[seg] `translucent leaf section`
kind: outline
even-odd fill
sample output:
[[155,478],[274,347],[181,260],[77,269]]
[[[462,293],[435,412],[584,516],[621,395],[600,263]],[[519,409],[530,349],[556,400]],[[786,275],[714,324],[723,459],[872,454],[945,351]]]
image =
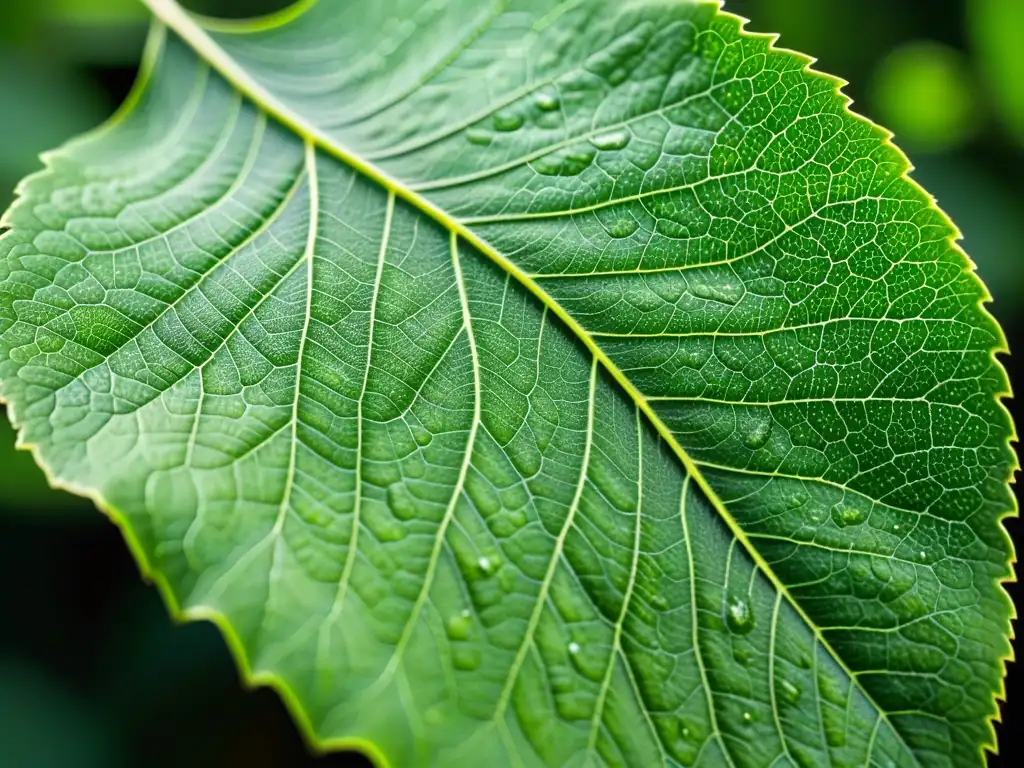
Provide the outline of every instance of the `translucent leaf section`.
[[1011,511],[1012,425],[998,401],[1008,385],[994,355],[1004,344],[950,223],[906,176],[907,163],[882,130],[850,114],[836,84],[707,2],[313,2],[261,24],[204,26],[168,0],[149,0],[157,18],[142,78],[129,106],[107,127],[47,157],[48,169],[25,182],[0,244],[0,380],[22,438],[56,483],[92,497],[115,518],[176,612],[218,620],[250,678],[277,686],[317,744],[360,746],[391,766],[981,766],[1009,647],[1010,605],[998,582],[1009,577],[1012,552],[999,520]]

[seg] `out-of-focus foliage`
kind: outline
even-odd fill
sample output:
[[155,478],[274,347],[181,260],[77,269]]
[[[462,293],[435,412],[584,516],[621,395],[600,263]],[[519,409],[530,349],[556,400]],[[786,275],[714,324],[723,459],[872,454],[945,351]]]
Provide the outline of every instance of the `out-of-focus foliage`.
[[883,60],[876,73],[873,94],[881,122],[896,134],[896,138],[910,151],[930,152],[943,151],[958,147],[973,136],[980,125],[974,87],[966,56],[951,47],[929,41],[915,41],[898,47]]
[[924,156],[916,160],[914,176],[933,196],[966,235],[965,245],[969,255],[986,281],[1000,315],[1014,319],[1019,311],[1013,302],[1021,296],[1021,272],[1024,260],[1024,248],[1012,244],[1024,244],[1024,219],[1020,203],[1011,185],[994,177],[962,154]]
[[1020,0],[967,0],[967,27],[971,40],[971,49],[980,71],[984,76],[994,105],[1008,130],[1014,133],[1018,140],[1024,144],[1024,2]]
[[[49,766],[65,768],[116,768],[119,764],[115,759],[110,737],[85,701],[71,693],[62,682],[34,665],[15,664],[9,659],[0,659],[0,766]],[[52,729],[55,722],[60,724],[59,738],[53,738]]]
[[[5,207],[10,203],[14,186],[18,180],[39,167],[38,153],[64,141],[68,136],[92,127],[102,120],[106,111],[105,99],[94,82],[72,69],[48,65],[28,52],[0,47],[0,104],[18,104],[18,109],[4,109],[0,145],[0,207]],[[46,94],[48,98],[39,98],[39,94]]]

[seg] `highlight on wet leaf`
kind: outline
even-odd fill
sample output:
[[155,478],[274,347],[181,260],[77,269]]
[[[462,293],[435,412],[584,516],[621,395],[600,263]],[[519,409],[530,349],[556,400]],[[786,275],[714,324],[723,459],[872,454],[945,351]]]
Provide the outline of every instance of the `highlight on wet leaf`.
[[129,546],[176,616],[217,622],[248,681],[276,687],[316,749],[360,748],[382,766],[983,766],[1010,648],[1012,548],[1000,521],[1015,510],[1007,376],[996,357],[1006,345],[953,225],[915,181],[886,131],[851,113],[837,83],[718,5],[700,0],[303,2],[272,18],[227,23],[191,16],[172,0],[146,0],[154,19],[138,82],[126,105],[105,126],[45,156],[46,169],[23,181],[0,240],[0,387],[20,437],[54,485],[89,497],[122,528]]

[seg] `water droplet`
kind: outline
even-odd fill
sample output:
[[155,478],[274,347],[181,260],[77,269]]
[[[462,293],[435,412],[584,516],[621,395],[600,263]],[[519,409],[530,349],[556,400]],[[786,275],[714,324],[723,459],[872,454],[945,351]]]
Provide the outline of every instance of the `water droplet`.
[[751,417],[744,443],[749,449],[756,450],[762,448],[768,441],[771,435],[772,429],[772,417],[766,413]]
[[794,494],[789,500],[788,504],[791,509],[795,509],[800,507],[806,502],[806,498],[800,494]]
[[584,149],[566,150],[556,151],[533,162],[532,166],[539,174],[551,176],[573,176],[577,175],[587,168],[593,160],[595,153],[593,149],[588,147]]
[[447,634],[452,640],[459,641],[464,641],[469,639],[472,631],[472,622],[467,611],[454,616],[450,617],[447,623]]
[[469,142],[476,145],[486,146],[490,144],[493,138],[490,133],[476,129],[469,129],[466,133],[466,137]]
[[895,524],[893,527],[894,532],[895,531],[898,531],[900,527],[899,524]]
[[660,594],[653,594],[650,601],[652,606],[657,610],[664,611],[669,608],[669,604],[666,598]]
[[746,289],[741,281],[731,280],[723,280],[720,275],[713,273],[707,273],[703,275],[692,275],[688,281],[689,289],[694,296],[716,302],[734,305],[742,299]]
[[617,219],[608,226],[608,232],[611,237],[619,239],[628,237],[638,230],[638,224],[632,219],[626,219]]
[[843,507],[841,508],[833,508],[832,513],[832,518],[836,525],[842,528],[863,523],[866,518],[865,513],[860,509],[853,507]]
[[744,712],[743,714],[743,718],[745,722],[746,723],[750,723],[752,720],[752,716],[750,712]]
[[579,653],[581,649],[580,645],[574,641],[568,644],[568,651],[571,655],[575,655]]
[[553,93],[545,91],[540,91],[535,96],[535,101],[539,109],[546,111],[553,111],[559,108],[560,104],[558,97]]
[[495,573],[501,565],[501,559],[496,556],[492,557],[483,556],[478,559],[478,567],[483,574],[489,576]]
[[524,124],[524,119],[520,115],[509,112],[498,112],[493,117],[493,123],[495,130],[503,132],[510,132],[518,129]]
[[927,560],[927,556],[925,551],[921,551],[919,556],[922,561],[926,561]]
[[604,151],[616,150],[624,148],[630,142],[630,135],[627,131],[621,130],[619,131],[614,131],[592,137],[589,141],[598,149]]
[[781,683],[782,696],[787,701],[794,704],[799,701],[802,694],[802,692],[800,688],[787,680],[783,680]]
[[755,624],[754,617],[750,606],[748,602],[742,598],[734,597],[728,601],[726,612],[727,623],[731,631],[740,634],[747,634],[752,630]]

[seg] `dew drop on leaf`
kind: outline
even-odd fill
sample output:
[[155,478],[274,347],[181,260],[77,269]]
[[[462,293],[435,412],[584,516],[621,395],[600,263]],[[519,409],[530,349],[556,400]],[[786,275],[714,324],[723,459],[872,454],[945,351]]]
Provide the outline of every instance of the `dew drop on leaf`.
[[483,556],[478,559],[478,566],[480,570],[484,575],[489,576],[495,573],[500,567],[501,563],[501,559],[496,556],[491,557]]
[[576,176],[589,167],[595,157],[595,151],[588,146],[582,149],[576,148],[569,150],[559,150],[532,162],[532,166],[539,174],[551,176]]
[[766,445],[771,435],[772,429],[772,417],[764,412],[762,412],[750,417],[744,444],[749,448],[753,450],[759,449]]
[[486,146],[490,144],[493,138],[490,133],[476,129],[469,129],[466,133],[466,137],[469,142],[476,145]]
[[611,223],[608,228],[608,234],[614,238],[620,239],[628,237],[638,230],[638,226],[633,219],[620,218]]
[[726,619],[730,630],[738,634],[747,634],[754,628],[755,622],[753,613],[750,605],[748,601],[742,598],[736,597],[729,599],[726,609]]
[[650,600],[652,606],[659,611],[666,611],[669,607],[668,601],[662,594],[653,594]]
[[524,124],[524,118],[517,114],[509,112],[497,112],[492,119],[494,129],[501,132],[509,132],[517,130]]
[[867,517],[861,509],[853,507],[832,508],[832,518],[836,525],[842,528],[863,523]]
[[604,151],[616,150],[624,148],[630,142],[630,134],[623,129],[618,131],[613,131],[595,136],[590,139],[591,143],[598,149]]
[[460,641],[464,641],[470,638],[472,627],[472,623],[470,618],[464,611],[460,614],[450,617],[447,623],[447,633],[450,639]]
[[781,689],[783,698],[788,702],[795,704],[801,698],[802,692],[800,688],[787,680],[782,680],[780,687]]
[[546,111],[553,111],[559,108],[560,103],[557,96],[549,92],[541,91],[535,95],[535,101],[539,109]]
[[579,653],[581,649],[580,645],[574,641],[568,644],[568,651],[571,655],[575,655]]

